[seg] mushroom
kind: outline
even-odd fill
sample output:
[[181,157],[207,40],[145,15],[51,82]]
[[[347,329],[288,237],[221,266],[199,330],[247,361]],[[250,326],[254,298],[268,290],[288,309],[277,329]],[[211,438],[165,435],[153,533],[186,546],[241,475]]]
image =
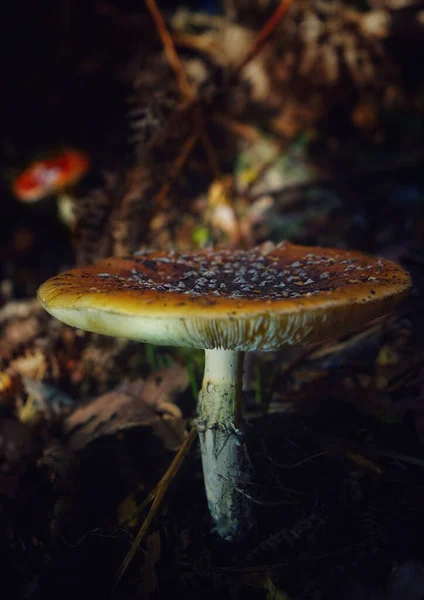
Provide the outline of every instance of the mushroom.
[[48,196],[58,194],[58,206],[59,216],[65,224],[70,225],[73,220],[73,198],[66,193],[67,189],[78,182],[87,172],[90,166],[89,158],[82,152],[71,149],[65,149],[55,156],[34,162],[17,177],[13,183],[12,188],[15,197],[25,203],[34,203]]
[[411,287],[410,276],[393,262],[368,256],[354,251],[299,246],[284,242],[276,246],[268,242],[250,250],[223,249],[219,250],[204,249],[182,254],[171,251],[141,251],[130,257],[105,259],[90,267],[75,269],[52,278],[40,287],[38,294],[43,307],[61,321],[85,330],[161,345],[185,346],[205,349],[205,371],[198,403],[197,425],[199,434],[207,499],[217,532],[226,540],[240,538],[249,525],[250,501],[244,491],[245,474],[248,464],[243,434],[241,411],[241,388],[244,352],[256,350],[271,351],[290,345],[307,344],[355,330],[370,320],[389,312]]

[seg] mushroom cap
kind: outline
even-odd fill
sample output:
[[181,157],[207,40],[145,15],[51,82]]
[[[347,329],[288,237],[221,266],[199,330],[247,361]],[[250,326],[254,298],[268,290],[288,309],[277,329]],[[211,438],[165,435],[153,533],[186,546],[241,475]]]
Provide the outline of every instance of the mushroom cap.
[[411,287],[410,277],[401,267],[390,261],[368,256],[355,251],[299,246],[284,242],[276,246],[268,242],[248,251],[230,249],[214,250],[204,249],[182,254],[171,251],[143,251],[129,257],[105,259],[92,266],[74,269],[50,279],[39,288],[38,296],[45,309],[61,321],[85,330],[161,345],[242,350],[274,350],[286,345],[303,344],[340,335],[358,328],[373,319],[389,312]]
[[62,190],[62,189],[75,183],[88,171],[90,165],[87,156],[83,153],[77,150],[67,149],[55,156],[42,160],[35,161],[26,169],[21,173],[13,183],[13,192],[16,197],[23,202],[32,203]]

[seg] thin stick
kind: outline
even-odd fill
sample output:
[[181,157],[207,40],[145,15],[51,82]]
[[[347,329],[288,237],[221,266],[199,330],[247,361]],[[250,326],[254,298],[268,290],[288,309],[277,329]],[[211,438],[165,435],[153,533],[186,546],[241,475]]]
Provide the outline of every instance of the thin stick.
[[154,490],[154,499],[150,510],[141,528],[138,533],[130,550],[125,557],[116,575],[114,586],[112,591],[115,591],[135,555],[146,536],[151,525],[158,512],[170,485],[178,473],[197,435],[197,431],[194,426],[190,431],[188,436],[181,446],[168,469]]
[[168,203],[167,196],[173,183],[177,178],[199,138],[199,131],[193,131],[184,143],[178,155],[170,169],[170,174],[168,180],[162,186],[154,198],[153,204],[161,208],[165,208]]
[[293,0],[282,0],[268,21],[262,29],[246,56],[236,70],[236,73],[240,71],[256,56],[257,56],[268,42],[270,37],[271,36],[286,14],[291,5]]
[[[194,98],[195,94],[189,82],[175,47],[174,41],[158,8],[155,0],[145,0],[148,8],[154,20],[160,38],[163,44],[166,57],[171,67],[175,73],[180,93],[185,101],[182,108],[183,110]],[[221,171],[216,153],[204,128],[204,120],[199,110],[195,109],[194,118],[196,123],[196,127],[199,133],[196,139],[189,138],[188,143],[189,151],[185,153],[185,146],[181,151],[174,166],[176,169],[176,176],[178,176],[188,157],[195,142],[200,139],[205,151],[209,165],[213,174],[216,178],[221,175]],[[160,205],[169,190],[171,182],[163,186],[157,197]]]
[[247,124],[237,121],[226,115],[221,113],[217,113],[212,116],[212,120],[216,123],[220,125],[233,133],[238,136],[245,139],[250,142],[256,142],[264,138],[256,128]]
[[218,179],[222,176],[222,172],[217,155],[213,146],[205,130],[203,130],[201,134],[201,140],[205,151],[210,168],[215,179]]
[[271,572],[299,564],[311,562],[338,555],[356,549],[366,546],[368,540],[364,540],[359,542],[321,554],[310,556],[302,556],[296,559],[280,563],[254,566],[242,567],[237,566],[235,567],[215,567],[217,571],[224,571],[228,573],[252,573],[256,574],[262,572]]
[[190,100],[193,96],[193,92],[186,75],[178,55],[176,51],[174,43],[163,18],[158,8],[155,0],[145,0],[148,8],[151,14],[164,47],[165,54],[170,65],[176,75],[179,88],[183,97]]
[[199,136],[205,151],[210,168],[214,178],[218,179],[222,176],[222,172],[217,155],[213,146],[205,129],[205,117],[204,112],[200,106],[195,106],[193,115],[196,127],[199,132]]

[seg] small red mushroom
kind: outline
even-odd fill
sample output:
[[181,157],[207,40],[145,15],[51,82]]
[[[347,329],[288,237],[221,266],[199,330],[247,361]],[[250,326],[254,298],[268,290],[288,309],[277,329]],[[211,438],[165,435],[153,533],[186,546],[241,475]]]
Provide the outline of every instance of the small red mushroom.
[[35,202],[43,198],[60,192],[67,187],[76,183],[88,171],[90,164],[88,157],[83,152],[71,149],[67,149],[56,156],[34,162],[17,177],[13,183],[12,187],[14,195],[23,202],[30,203]]

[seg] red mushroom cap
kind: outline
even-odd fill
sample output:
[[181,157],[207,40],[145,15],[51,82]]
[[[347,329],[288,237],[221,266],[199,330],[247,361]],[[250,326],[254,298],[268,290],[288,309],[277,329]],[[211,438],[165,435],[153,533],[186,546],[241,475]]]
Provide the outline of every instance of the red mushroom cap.
[[88,158],[84,153],[74,150],[67,150],[56,156],[45,160],[37,161],[33,163],[22,173],[17,177],[12,186],[14,195],[21,201],[30,203],[35,202],[45,197],[56,193],[64,188],[77,182],[87,171],[90,165]]

